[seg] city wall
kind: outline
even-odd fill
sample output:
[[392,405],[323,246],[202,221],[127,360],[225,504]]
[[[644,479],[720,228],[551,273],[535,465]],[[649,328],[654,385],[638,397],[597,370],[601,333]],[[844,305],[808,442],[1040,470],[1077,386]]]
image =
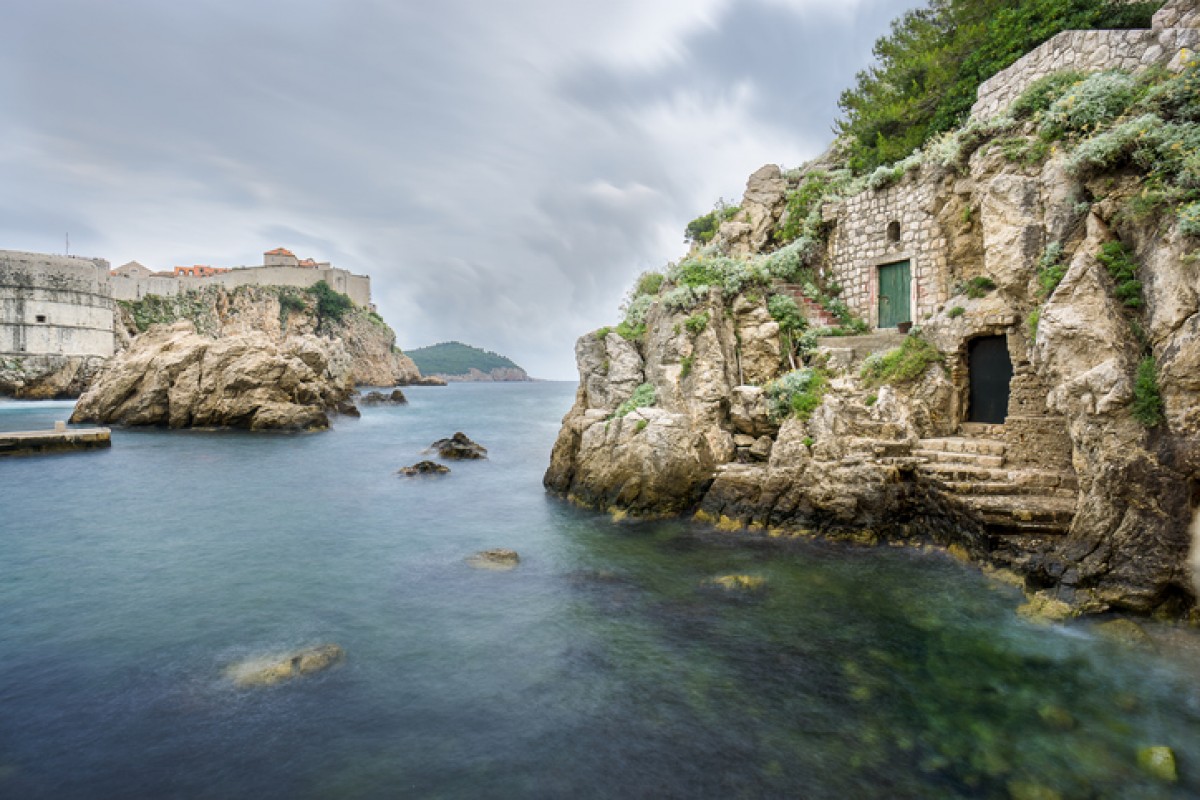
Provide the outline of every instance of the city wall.
[[106,260],[0,250],[0,355],[110,356],[114,353],[113,320],[113,304],[109,281],[109,264]]
[[147,295],[173,296],[186,291],[216,285],[232,288],[245,285],[262,286],[288,286],[307,288],[323,280],[333,289],[350,297],[357,305],[370,307],[370,277],[353,274],[346,270],[330,267],[259,266],[237,268],[207,277],[171,277],[152,275],[115,275],[110,278],[113,299],[132,301],[141,299]]

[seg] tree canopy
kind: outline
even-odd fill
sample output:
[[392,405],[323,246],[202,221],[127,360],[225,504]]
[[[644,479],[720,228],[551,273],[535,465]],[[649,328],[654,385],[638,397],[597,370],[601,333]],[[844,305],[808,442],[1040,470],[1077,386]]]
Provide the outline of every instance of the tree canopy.
[[877,41],[873,50],[877,63],[857,75],[855,86],[843,92],[838,103],[844,115],[835,126],[848,142],[851,168],[860,173],[902,159],[933,136],[962,124],[968,115],[980,84],[1059,32],[1074,29],[1147,28],[1162,2],[1125,3],[1120,0],[930,0],[926,7],[907,12],[892,23],[891,32]]

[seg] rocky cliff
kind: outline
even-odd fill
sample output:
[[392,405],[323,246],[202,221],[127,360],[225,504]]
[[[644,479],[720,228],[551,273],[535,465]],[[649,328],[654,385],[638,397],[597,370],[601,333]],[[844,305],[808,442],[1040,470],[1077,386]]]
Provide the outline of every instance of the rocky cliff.
[[358,306],[324,312],[319,294],[292,287],[268,287],[246,286],[229,289],[218,285],[172,297],[148,296],[137,302],[119,301],[118,339],[126,342],[155,324],[190,320],[199,333],[217,338],[258,332],[277,344],[290,337],[312,335],[339,340],[350,358],[352,379],[356,385],[384,386],[403,385],[419,380],[421,375],[414,363],[395,346],[395,333],[377,314]]
[[[1130,132],[1097,124],[1049,148],[1043,116],[974,123],[894,168],[854,181],[831,157],[790,174],[768,166],[751,177],[739,214],[722,225],[711,246],[695,249],[659,279],[641,281],[622,325],[582,336],[575,346],[581,384],[553,451],[545,482],[550,490],[592,507],[642,514],[694,514],[726,529],[846,537],[857,541],[932,540],[1021,575],[1028,591],[1077,612],[1127,611],[1182,616],[1196,608],[1188,532],[1200,498],[1200,207],[1186,205],[1199,187],[1193,122],[1180,117]],[[887,330],[859,336],[881,315],[881,268],[894,262],[912,270],[914,332],[906,337]],[[996,341],[1006,364],[1005,417],[989,425],[972,417],[981,340]],[[1155,77],[1167,93],[1195,81],[1195,66],[1176,78]],[[1174,172],[1160,166],[1183,150]],[[1161,150],[1138,154],[1157,135]],[[1176,147],[1161,125],[1187,141]],[[1096,140],[1116,130],[1122,141]]]
[[352,360],[341,342],[301,333],[276,341],[256,330],[214,338],[199,334],[191,321],[155,325],[109,362],[77,404],[70,421],[178,427],[229,427],[251,429],[311,430],[329,427],[326,412],[346,402],[353,389]]
[[0,396],[34,400],[78,397],[97,375],[107,359],[101,356],[32,355],[17,357],[0,357]]

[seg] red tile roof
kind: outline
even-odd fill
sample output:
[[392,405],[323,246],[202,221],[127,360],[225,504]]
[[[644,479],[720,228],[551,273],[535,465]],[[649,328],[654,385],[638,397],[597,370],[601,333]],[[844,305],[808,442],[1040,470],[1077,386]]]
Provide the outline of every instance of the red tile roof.
[[294,253],[282,247],[279,247],[272,250],[266,251],[265,255],[283,255],[290,256],[294,257]]

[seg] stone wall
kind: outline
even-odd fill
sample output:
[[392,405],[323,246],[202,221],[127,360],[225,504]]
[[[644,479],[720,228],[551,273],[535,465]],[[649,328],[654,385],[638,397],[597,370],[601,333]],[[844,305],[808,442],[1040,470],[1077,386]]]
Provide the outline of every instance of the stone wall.
[[323,279],[332,288],[350,297],[356,304],[366,307],[371,305],[370,280],[368,276],[356,275],[339,268],[319,268],[275,266],[237,268],[205,278],[125,275],[116,275],[111,277],[112,295],[117,300],[139,300],[147,295],[174,296],[185,291],[216,285],[232,288],[244,285],[310,287]]
[[973,118],[986,119],[1000,114],[1036,80],[1054,72],[1072,70],[1086,73],[1112,69],[1135,71],[1154,65],[1168,64],[1184,49],[1200,49],[1200,9],[1195,0],[1172,0],[1154,15],[1153,29],[1065,31],[1052,38],[982,84],[971,112]]
[[104,260],[0,250],[0,354],[20,356],[111,356],[114,351],[113,324],[113,305],[108,274],[109,264]]
[[[878,267],[906,260],[910,262],[911,280],[912,321],[916,322],[935,311],[948,298],[947,273],[947,254],[949,247],[936,219],[937,185],[928,181],[918,183],[906,178],[898,184],[879,191],[869,189],[827,210],[826,219],[834,223],[826,255],[827,274],[844,289],[841,296],[855,313],[877,328],[878,320]],[[894,239],[889,236],[889,226],[897,222],[893,229]]]

